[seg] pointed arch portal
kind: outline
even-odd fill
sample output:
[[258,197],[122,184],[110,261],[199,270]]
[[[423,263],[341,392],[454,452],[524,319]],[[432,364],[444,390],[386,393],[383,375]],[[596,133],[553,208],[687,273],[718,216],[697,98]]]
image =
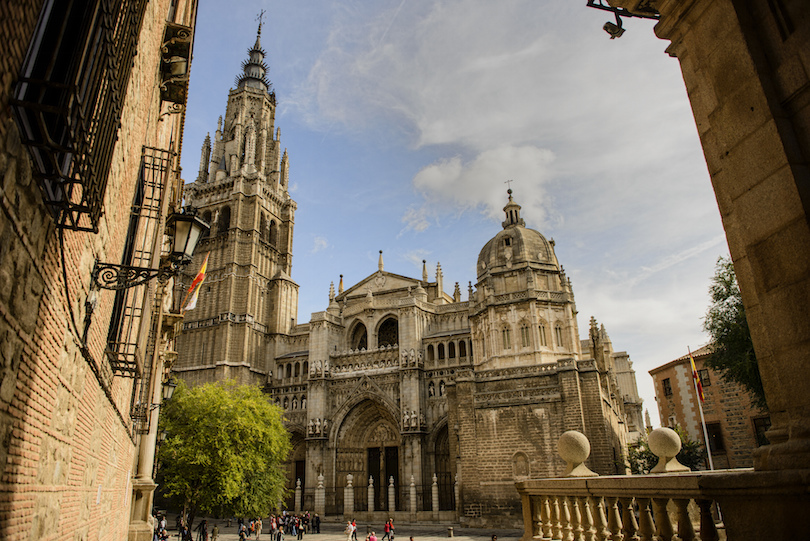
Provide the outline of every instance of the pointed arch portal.
[[[335,442],[337,486],[345,486],[348,473],[353,475],[355,491],[354,506],[355,511],[367,510],[368,481],[371,476],[374,482],[375,498],[375,510],[394,510],[398,508],[397,503],[388,501],[388,488],[390,477],[394,478],[395,487],[400,488],[399,448],[401,444],[398,424],[387,409],[381,404],[371,399],[365,399],[354,406],[344,419],[337,433]],[[342,501],[342,493],[338,490],[337,497]],[[342,508],[344,502],[340,501],[338,505]]]

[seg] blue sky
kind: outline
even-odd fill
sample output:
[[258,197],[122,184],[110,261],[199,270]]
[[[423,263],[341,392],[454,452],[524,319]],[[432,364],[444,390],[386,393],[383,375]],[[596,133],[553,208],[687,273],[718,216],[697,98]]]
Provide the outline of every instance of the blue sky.
[[200,0],[182,162],[185,180],[196,179],[202,142],[225,110],[227,95],[255,38],[258,11],[267,10],[262,40],[278,102],[276,123],[291,160],[291,192],[297,203],[292,277],[300,286],[298,322],[327,307],[329,285],[343,274],[347,288],[376,270],[379,249],[384,251],[385,270],[418,278],[425,258],[432,278],[440,261],[448,294],[458,280],[466,301],[467,282],[474,282],[478,251],[501,227],[508,178],[528,226],[555,240],[557,256],[571,278],[579,311],[580,334],[586,333],[591,315],[605,326],[617,351],[626,350],[634,361],[639,387],[655,426],[659,422],[649,370],[707,342],[701,326],[716,258],[729,253],[677,60],[664,53],[667,43],[654,37],[652,20],[629,20],[623,37],[612,41],[601,28],[611,15],[586,7],[586,0],[443,0],[243,1],[231,3]]

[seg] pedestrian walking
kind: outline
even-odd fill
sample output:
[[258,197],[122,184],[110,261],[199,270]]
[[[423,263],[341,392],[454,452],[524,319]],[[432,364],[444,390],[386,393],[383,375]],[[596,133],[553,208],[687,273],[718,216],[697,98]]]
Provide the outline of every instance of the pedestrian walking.
[[257,518],[254,524],[255,528],[256,540],[259,540],[261,533],[263,525],[263,524],[260,518]]
[[382,538],[382,541],[390,540],[391,528],[390,518],[389,521],[386,522],[384,526],[384,534]]
[[352,528],[352,541],[357,541],[357,527],[355,519],[352,519],[352,524],[351,522]]
[[273,541],[284,541],[284,530],[283,526],[279,526],[278,531],[276,535],[276,537]]
[[321,521],[319,515],[316,513],[313,520],[313,524],[315,531],[315,533],[320,534],[320,523]]
[[393,519],[389,517],[389,530],[390,538],[389,536],[390,541],[394,541],[395,527],[394,529]]
[[218,525],[215,523],[213,526],[211,534],[212,534],[212,541],[217,541],[218,536],[219,532]]

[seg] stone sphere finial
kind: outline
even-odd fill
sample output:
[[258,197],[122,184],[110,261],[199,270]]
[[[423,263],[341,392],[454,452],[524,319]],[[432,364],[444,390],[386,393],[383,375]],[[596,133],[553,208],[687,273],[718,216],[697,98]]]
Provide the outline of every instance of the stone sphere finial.
[[567,463],[567,467],[564,476],[571,477],[587,477],[598,476],[598,474],[592,471],[583,464],[590,454],[590,443],[586,436],[580,432],[572,430],[562,434],[558,442],[558,451],[560,455]]
[[650,449],[659,459],[658,463],[651,471],[651,473],[676,472],[691,471],[689,467],[680,464],[676,457],[682,447],[682,443],[680,437],[674,430],[665,427],[653,430],[648,437],[648,444]]

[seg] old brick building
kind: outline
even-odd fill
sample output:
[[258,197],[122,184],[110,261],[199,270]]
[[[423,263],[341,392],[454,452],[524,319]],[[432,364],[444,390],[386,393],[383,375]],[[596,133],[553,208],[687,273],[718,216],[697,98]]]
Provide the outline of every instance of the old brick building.
[[[770,426],[769,415],[753,405],[749,394],[737,383],[724,380],[719,373],[708,367],[706,360],[711,354],[711,346],[704,346],[693,353],[705,398],[703,410],[715,469],[753,467],[753,450],[767,442],[764,434]],[[680,426],[685,429],[692,440],[705,442],[698,406],[698,399],[694,387],[689,356],[685,356],[649,371],[654,381],[661,426]]]
[[[70,3],[51,0],[21,0],[0,3],[0,112],[0,360],[0,538],[5,540],[88,539],[151,539],[152,463],[157,410],[150,405],[156,403],[173,333],[173,320],[163,312],[164,286],[153,279],[123,290],[93,270],[103,263],[128,266],[145,278],[167,268],[167,216],[179,209],[182,187],[178,175],[180,143],[197,0],[82,0]],[[124,279],[138,282],[134,274]]]
[[[593,443],[589,467],[602,473],[616,473],[628,436],[626,400],[639,402],[630,415],[634,427],[641,427],[640,404],[627,354],[614,352],[606,332],[592,320],[588,341],[580,342],[572,287],[556,257],[553,241],[526,227],[510,191],[502,229],[481,249],[477,264],[478,280],[463,302],[458,283],[452,296],[445,292],[440,265],[432,281],[424,267],[421,280],[385,271],[381,251],[378,268],[354,286],[332,288],[326,310],[313,314],[309,323],[297,324],[298,285],[290,277],[295,203],[289,195],[288,157],[275,124],[275,96],[268,81],[259,34],[230,96],[212,141],[204,142],[198,178],[186,187],[189,200],[212,224],[211,234],[201,242],[197,260],[210,251],[207,278],[196,309],[185,314],[175,372],[192,384],[230,379],[264,386],[271,399],[284,408],[294,447],[289,466],[289,488],[301,480],[300,505],[305,509],[370,518],[374,511],[408,520],[460,520],[467,525],[516,524],[522,517],[514,480],[532,475],[557,475],[565,469],[556,449],[558,436],[570,428],[583,431]],[[322,481],[326,500],[319,505],[314,494]]]

